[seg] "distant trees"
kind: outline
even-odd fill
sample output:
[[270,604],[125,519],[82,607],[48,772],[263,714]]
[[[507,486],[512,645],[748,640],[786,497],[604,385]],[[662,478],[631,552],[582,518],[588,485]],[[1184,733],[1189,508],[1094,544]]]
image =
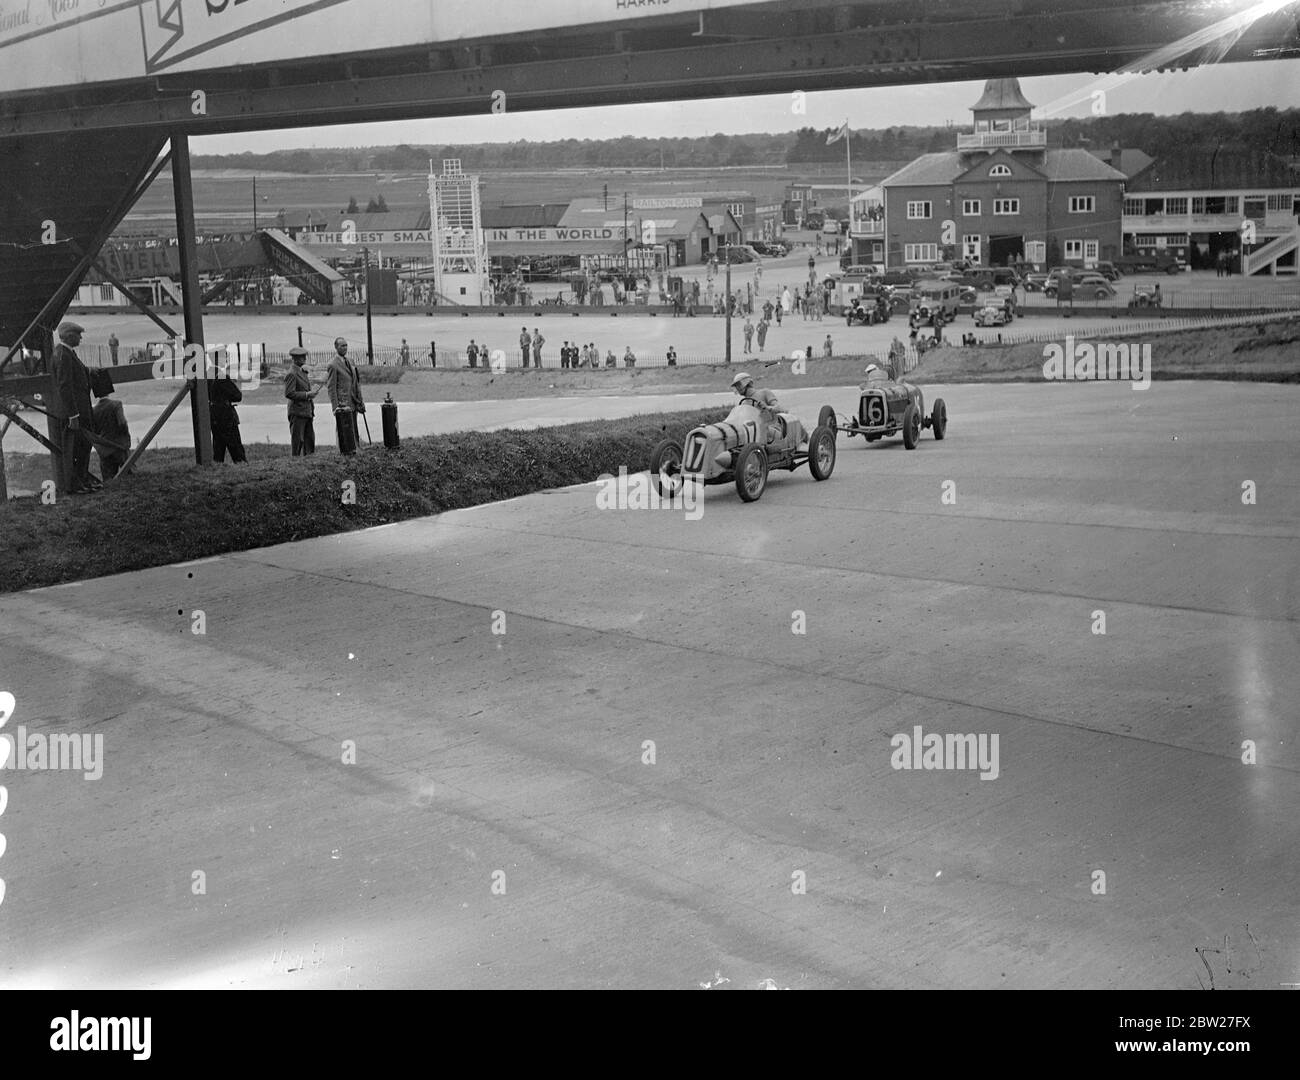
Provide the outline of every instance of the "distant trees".
[[366,213],[385,213],[389,212],[389,208],[382,194],[370,199],[365,210]]
[[[825,144],[836,125],[781,133],[716,134],[700,137],[582,139],[466,145],[304,149],[263,154],[195,155],[194,167],[306,173],[389,172],[424,173],[431,158],[437,171],[443,158],[458,158],[470,172],[561,167],[607,169],[672,167],[681,168],[845,162],[843,143]],[[1106,150],[1115,144],[1147,152],[1157,164],[1141,181],[1166,186],[1287,186],[1295,183],[1300,169],[1300,109],[1268,108],[1233,114],[1123,114],[1047,120],[1049,146]],[[850,147],[853,163],[892,169],[924,153],[956,149],[956,132],[970,129],[966,122],[959,126],[896,126],[852,131]]]
[[348,214],[355,214],[360,213],[360,210],[358,202],[355,196],[352,196],[345,211]]

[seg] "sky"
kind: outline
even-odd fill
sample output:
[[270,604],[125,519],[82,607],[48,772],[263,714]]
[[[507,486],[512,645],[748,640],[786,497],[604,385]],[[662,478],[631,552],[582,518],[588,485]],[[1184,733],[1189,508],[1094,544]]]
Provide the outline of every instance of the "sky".
[[[196,138],[191,142],[194,153],[262,153],[280,149],[504,142],[520,140],[597,139],[627,136],[663,137],[793,131],[801,127],[828,128],[847,122],[856,130],[905,125],[970,125],[970,108],[982,91],[983,81],[808,93],[800,115],[790,94],[590,108],[297,129]],[[1099,106],[1112,113],[1235,112],[1272,105],[1280,108],[1300,106],[1300,59],[1217,65],[1185,71],[1129,76],[1062,75],[1021,79],[1024,95],[1049,118],[1089,116]],[[1105,90],[1105,99],[1093,99],[1094,90]]]

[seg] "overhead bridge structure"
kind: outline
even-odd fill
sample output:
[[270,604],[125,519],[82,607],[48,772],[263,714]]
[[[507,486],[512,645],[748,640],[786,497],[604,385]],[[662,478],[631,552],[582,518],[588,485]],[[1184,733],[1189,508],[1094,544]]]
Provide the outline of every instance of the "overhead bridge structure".
[[[384,0],[107,0],[99,4],[62,2],[5,9],[0,22],[0,340],[0,378],[20,344],[49,353],[52,332],[107,238],[148,184],[170,164],[181,248],[186,340],[202,342],[188,146],[189,136],[292,127],[759,94],[1068,73],[1114,73],[1300,56],[1300,3],[1265,0],[549,0]],[[206,385],[192,386],[197,458],[207,460]]]

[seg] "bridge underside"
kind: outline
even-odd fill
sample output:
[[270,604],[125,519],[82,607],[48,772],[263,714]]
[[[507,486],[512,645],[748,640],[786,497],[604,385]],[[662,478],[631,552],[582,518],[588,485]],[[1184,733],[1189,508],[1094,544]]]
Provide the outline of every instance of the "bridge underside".
[[[483,39],[446,47],[427,46],[149,79],[0,100],[0,137],[71,129],[180,128],[193,135],[260,129],[489,113],[495,98],[513,111],[1082,72],[1111,72],[1145,60],[1151,69],[1300,56],[1300,5],[1291,5],[1237,33],[1212,42],[1194,37],[1240,6],[1178,0],[952,0],[770,0],[741,7],[701,13],[662,13],[567,30]],[[198,89],[206,94],[206,115],[193,115],[191,94]]]

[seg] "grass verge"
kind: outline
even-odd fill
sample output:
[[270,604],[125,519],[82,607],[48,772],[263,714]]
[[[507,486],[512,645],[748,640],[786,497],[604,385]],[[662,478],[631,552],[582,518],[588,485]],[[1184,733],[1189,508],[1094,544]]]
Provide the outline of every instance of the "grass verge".
[[[327,445],[310,458],[293,458],[286,447],[258,445],[256,462],[199,469],[190,450],[156,450],[146,455],[135,474],[115,481],[97,495],[65,497],[48,506],[33,498],[14,500],[0,510],[0,593],[45,586],[369,527],[595,480],[600,474],[645,470],[653,446],[663,437],[683,438],[692,427],[723,418],[725,408],[683,413],[662,413],[530,430],[468,432],[408,439],[395,452],[367,446],[354,459],[343,458]],[[48,456],[33,454],[30,462],[10,457],[10,482],[48,470]],[[344,481],[356,484],[356,503],[343,503]]]

